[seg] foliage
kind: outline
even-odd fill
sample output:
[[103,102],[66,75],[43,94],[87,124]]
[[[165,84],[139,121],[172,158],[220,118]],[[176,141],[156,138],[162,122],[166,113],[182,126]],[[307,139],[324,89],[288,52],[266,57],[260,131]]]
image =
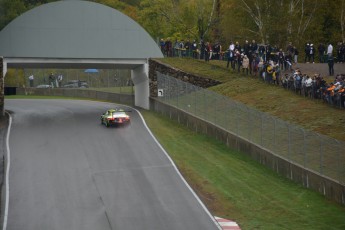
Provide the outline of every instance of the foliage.
[[[181,1],[173,0],[169,1],[161,0],[92,0],[96,2],[117,9],[135,20],[146,29],[154,39],[163,38],[169,38],[173,40],[190,39],[216,41],[222,42],[223,46],[227,46],[231,40],[241,42],[254,39],[260,43],[268,43],[284,48],[291,41],[299,50],[303,50],[303,46],[308,40],[315,44],[331,42],[334,44],[345,39],[345,0],[218,0],[195,0]],[[0,0],[0,30],[16,17],[35,6],[55,0]]]
[[12,87],[21,87],[25,86],[25,81],[24,72],[25,71],[21,70],[8,69],[5,78],[5,86]]

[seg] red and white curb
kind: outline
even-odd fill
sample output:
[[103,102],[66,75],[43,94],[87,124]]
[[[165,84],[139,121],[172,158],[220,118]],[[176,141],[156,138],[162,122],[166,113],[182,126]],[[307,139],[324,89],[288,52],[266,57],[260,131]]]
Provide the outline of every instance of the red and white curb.
[[222,230],[241,230],[241,229],[237,223],[233,221],[218,217],[215,217],[215,219],[221,227]]

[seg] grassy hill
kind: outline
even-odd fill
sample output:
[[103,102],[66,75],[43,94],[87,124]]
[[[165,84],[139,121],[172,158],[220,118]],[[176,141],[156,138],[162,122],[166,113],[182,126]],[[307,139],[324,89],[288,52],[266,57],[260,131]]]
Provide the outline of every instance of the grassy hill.
[[[207,63],[202,60],[175,58],[166,58],[162,59],[158,59],[159,61],[190,73],[196,74],[221,81],[224,83],[209,89],[220,94],[224,95],[267,113],[305,128],[340,140],[345,141],[345,110],[333,107],[319,100],[307,98],[297,95],[293,92],[284,89],[280,86],[270,85],[266,84],[258,77],[243,74],[226,68],[226,62],[213,60]],[[325,77],[329,81],[333,80],[333,77]],[[308,73],[308,68],[304,68],[304,72]]]

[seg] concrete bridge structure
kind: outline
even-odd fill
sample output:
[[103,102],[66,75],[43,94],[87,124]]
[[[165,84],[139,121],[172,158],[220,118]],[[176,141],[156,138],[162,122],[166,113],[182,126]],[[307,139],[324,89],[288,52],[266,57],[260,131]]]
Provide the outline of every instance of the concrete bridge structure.
[[4,78],[8,68],[64,68],[68,69],[77,68],[122,69],[130,69],[135,91],[135,105],[149,110],[149,93],[148,62],[149,58],[159,58],[164,57],[157,44],[143,28],[129,17],[114,9],[97,3],[74,0],[72,1],[60,1],[42,5],[26,12],[9,23],[0,33],[0,71],[2,71],[0,81],[1,88],[0,101],[1,113],[4,114]]

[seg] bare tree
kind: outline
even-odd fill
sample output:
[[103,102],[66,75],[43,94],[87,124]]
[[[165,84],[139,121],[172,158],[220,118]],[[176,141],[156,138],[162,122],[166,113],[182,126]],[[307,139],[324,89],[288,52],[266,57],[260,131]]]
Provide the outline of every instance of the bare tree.
[[255,0],[249,3],[248,0],[241,0],[242,4],[242,8],[246,11],[253,20],[258,29],[258,31],[250,31],[252,32],[260,37],[260,38],[263,43],[267,43],[268,35],[266,32],[266,26],[267,28],[266,22],[268,22],[271,15],[269,9],[271,9],[271,0],[265,0],[263,1]]
[[340,19],[341,31],[342,39],[343,43],[345,41],[344,37],[345,21],[345,17],[344,13],[345,9],[344,10],[345,6],[344,0],[342,0],[341,3],[341,10]]
[[308,1],[309,4],[307,8],[306,5],[306,1],[304,0],[290,0],[287,7],[288,7],[288,13],[287,17],[288,19],[286,28],[288,37],[293,37],[297,44],[300,42],[301,38],[303,38],[306,31],[310,25],[315,12],[318,6],[318,0],[310,1]]
[[[208,13],[205,7],[206,7],[205,3],[203,1],[199,1],[197,5],[197,14],[198,20],[197,18],[198,31],[200,39],[203,40],[206,35],[211,27],[213,26],[214,20],[214,14],[216,6],[216,0],[213,0],[212,8],[210,12]],[[208,15],[209,13],[208,20],[206,15]]]

